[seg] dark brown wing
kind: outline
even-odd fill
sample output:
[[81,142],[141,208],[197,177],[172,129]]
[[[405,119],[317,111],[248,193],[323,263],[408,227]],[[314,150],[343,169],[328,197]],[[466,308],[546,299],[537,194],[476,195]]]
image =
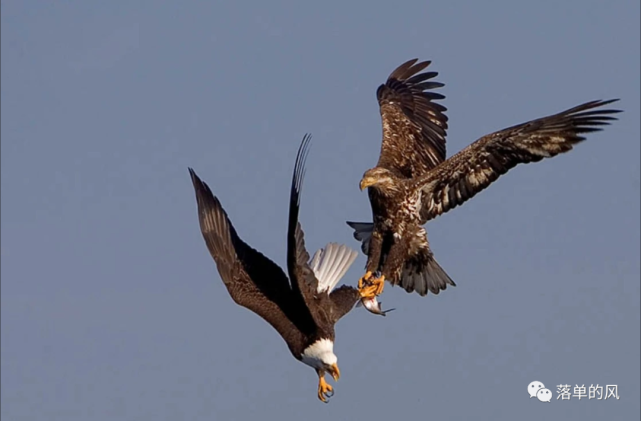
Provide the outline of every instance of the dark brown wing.
[[447,160],[415,183],[422,191],[421,224],[465,202],[486,188],[500,176],[518,164],[535,162],[570,151],[575,144],[585,140],[584,134],[599,131],[616,118],[608,115],[620,112],[620,110],[603,109],[597,110],[592,109],[615,102],[616,100],[588,102],[559,113],[505,129],[483,137]]
[[331,315],[334,323],[335,323],[350,311],[353,309],[360,299],[360,294],[357,289],[346,285],[344,285],[331,292],[329,297],[332,303],[332,308]]
[[238,235],[219,201],[212,193],[208,185],[201,180],[191,168],[189,170],[196,196],[200,228],[207,247],[216,264],[219,273],[233,300],[238,304],[254,312],[264,319],[278,331],[288,344],[301,340],[301,334],[308,335],[315,331],[315,324],[304,303],[291,289],[285,273],[272,261],[246,244]]
[[[352,250],[336,244],[331,243],[326,246],[325,251],[332,250],[338,254],[329,253],[333,256],[322,262],[310,263],[310,256],[305,247],[304,234],[298,219],[302,186],[305,170],[305,163],[309,149],[311,136],[306,134],[301,143],[297,156],[291,185],[288,236],[288,267],[292,284],[292,289],[298,292],[306,303],[317,326],[328,331],[333,335],[333,325],[343,316],[352,309],[361,296],[353,287],[343,286],[334,290],[328,296],[327,289],[332,289],[356,257],[357,253]],[[319,281],[311,266],[317,267],[320,273],[322,287],[319,292]],[[320,257],[318,253],[315,257]]]
[[298,219],[300,206],[300,199],[305,170],[305,164],[312,135],[306,134],[303,139],[297,154],[291,185],[289,215],[287,257],[288,269],[293,291],[303,299],[310,311],[317,325],[325,325],[325,321],[318,319],[322,307],[315,302],[318,286],[318,282],[313,271],[309,265],[310,256],[305,247],[304,234]]
[[437,72],[419,73],[430,65],[430,61],[417,63],[417,58],[403,64],[391,73],[386,83],[380,86],[377,91],[377,98],[379,103],[383,130],[383,136],[380,156],[377,166],[397,171],[408,179],[421,176],[444,160],[446,155],[446,135],[448,117],[444,114],[447,108],[433,101],[444,99],[443,95],[428,91],[445,85],[430,80],[437,76]]

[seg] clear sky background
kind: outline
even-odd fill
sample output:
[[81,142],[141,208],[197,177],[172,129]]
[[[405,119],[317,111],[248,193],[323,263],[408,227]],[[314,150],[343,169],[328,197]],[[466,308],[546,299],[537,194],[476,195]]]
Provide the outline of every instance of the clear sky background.
[[[639,419],[640,329],[639,3],[634,1],[506,1],[302,2],[34,1],[3,1],[1,27],[2,74],[1,416],[3,420],[172,420],[279,419],[334,420],[447,419],[452,420]],[[384,307],[398,308],[385,319],[357,309],[338,323],[336,348],[342,375],[328,406],[316,400],[316,373],[293,359],[280,336],[256,315],[232,303],[201,238],[187,166],[192,166],[219,197],[243,239],[284,266],[289,185],[297,148],[306,131],[314,135],[302,200],[301,219],[310,253],[332,240],[359,247],[344,220],[370,220],[367,195],[357,189],[361,174],[377,162],[382,130],[374,91],[397,65],[413,57],[433,61],[450,119],[448,157],[484,134],[596,99],[620,98],[621,119],[564,156],[514,169],[473,200],[428,224],[430,242],[438,260],[458,285],[437,296],[420,297],[388,286],[381,298]],[[556,400],[558,385],[617,384],[620,400]],[[528,398],[527,385],[538,379],[555,394],[550,404]],[[366,262],[361,254],[342,282],[355,284]]]

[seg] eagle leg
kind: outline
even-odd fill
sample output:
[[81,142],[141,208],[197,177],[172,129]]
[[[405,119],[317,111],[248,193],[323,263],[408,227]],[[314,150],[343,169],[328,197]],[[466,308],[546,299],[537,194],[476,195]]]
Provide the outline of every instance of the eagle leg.
[[324,378],[324,371],[316,370],[319,376],[318,397],[323,403],[328,403],[328,399],[332,397],[334,393],[332,386],[327,383]]
[[366,299],[371,299],[376,297],[377,286],[375,285],[369,285],[365,287],[359,290],[359,291],[361,298]]
[[361,290],[363,289],[363,285],[365,281],[366,282],[373,276],[372,272],[368,271],[367,270],[366,274],[361,277],[358,282],[358,289]]
[[370,280],[373,275],[371,271],[367,271],[358,281],[358,290],[362,298],[370,299],[375,297],[375,291],[377,290],[375,286],[371,284]]
[[369,285],[359,289],[359,292],[362,298],[370,299],[374,298],[378,296],[383,292],[385,281],[384,275],[381,275],[381,277],[371,280],[367,281],[368,284]]
[[385,279],[384,275],[381,275],[380,277],[370,281],[372,285],[376,287],[376,290],[375,295],[377,296],[381,295],[384,289],[385,283]]

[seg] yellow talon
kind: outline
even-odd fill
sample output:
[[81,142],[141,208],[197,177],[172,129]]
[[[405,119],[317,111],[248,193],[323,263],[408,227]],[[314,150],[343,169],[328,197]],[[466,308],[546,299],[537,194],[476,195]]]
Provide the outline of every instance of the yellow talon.
[[380,295],[384,290],[385,280],[384,276],[379,277],[381,278],[377,278],[367,282],[369,285],[365,287],[359,288],[359,292],[362,298],[371,299],[375,297]]
[[381,277],[373,280],[371,282],[373,285],[377,287],[375,295],[377,296],[381,295],[384,289],[385,282],[385,278],[382,274]]
[[375,297],[376,297],[377,286],[375,285],[370,285],[368,286],[363,288],[359,290],[359,291],[361,298],[367,299],[371,299]]
[[327,383],[324,378],[324,373],[319,373],[318,397],[322,402],[327,403],[329,398],[331,398],[334,394],[332,386]]
[[368,282],[369,280],[372,276],[373,275],[372,272],[369,271],[359,279],[358,284],[358,289],[362,291],[363,287],[364,282]]

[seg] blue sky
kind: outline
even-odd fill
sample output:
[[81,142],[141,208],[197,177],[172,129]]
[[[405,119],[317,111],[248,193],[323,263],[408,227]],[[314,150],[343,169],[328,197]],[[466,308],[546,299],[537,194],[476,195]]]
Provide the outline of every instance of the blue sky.
[[[5,420],[198,420],[304,416],[309,420],[366,418],[372,420],[396,418],[465,420],[475,417],[503,420],[580,419],[635,419],[639,418],[640,330],[639,3],[629,1],[479,2],[469,1],[339,2],[226,2],[3,2],[1,21],[2,88],[1,415]],[[366,220],[371,216],[366,194],[358,190],[359,177],[377,161],[381,132],[375,89],[398,64],[415,57],[433,61],[450,119],[448,157],[484,134],[595,99],[620,98],[621,119],[564,156],[516,168],[474,199],[427,225],[435,257],[459,286],[437,296],[420,297],[388,286],[380,300],[397,310],[384,319],[357,309],[338,323],[336,348],[342,375],[329,406],[316,401],[316,373],[292,358],[281,338],[264,321],[231,301],[201,238],[187,166],[193,167],[221,200],[243,240],[284,266],[287,199],[296,150],[305,132],[313,134],[300,215],[310,253],[332,240],[358,247],[345,220]],[[620,400],[557,400],[557,384],[617,384]],[[555,395],[550,405],[528,398],[527,384],[541,380]],[[342,282],[354,284],[363,271],[365,257],[360,255]]]

